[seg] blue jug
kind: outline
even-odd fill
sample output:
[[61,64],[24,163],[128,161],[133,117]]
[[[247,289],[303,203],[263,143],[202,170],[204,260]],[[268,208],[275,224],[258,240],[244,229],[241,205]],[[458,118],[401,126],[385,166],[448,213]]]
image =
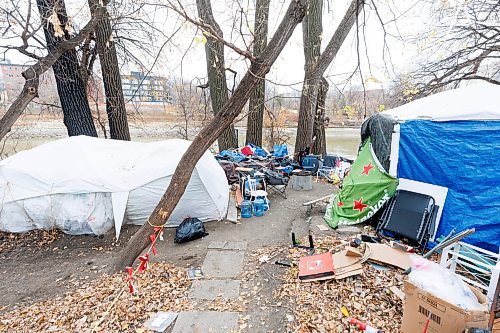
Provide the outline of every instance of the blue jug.
[[241,205],[241,217],[244,218],[251,218],[252,216],[252,205],[251,201],[247,200],[244,200]]
[[258,198],[254,200],[253,205],[253,215],[256,216],[263,216],[265,211],[265,208],[266,204],[264,200],[260,198]]

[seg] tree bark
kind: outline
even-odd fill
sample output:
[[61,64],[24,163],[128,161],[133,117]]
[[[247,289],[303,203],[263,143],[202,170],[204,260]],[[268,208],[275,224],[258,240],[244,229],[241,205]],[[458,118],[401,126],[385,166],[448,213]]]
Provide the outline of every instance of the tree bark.
[[99,6],[94,14],[89,21],[80,31],[80,32],[70,39],[60,42],[55,49],[50,52],[36,63],[27,68],[22,74],[25,79],[25,84],[22,91],[0,120],[0,140],[4,138],[23,111],[32,100],[38,96],[39,79],[41,75],[49,69],[65,51],[73,49],[79,44],[93,31],[95,26],[102,15],[103,7]]
[[[220,111],[198,134],[180,160],[172,177],[168,188],[150,217],[149,222],[153,225],[161,225],[166,222],[184,193],[194,168],[201,157],[222,132],[229,127],[245,105],[252,91],[258,82],[258,78],[266,75],[288,41],[294,30],[304,17],[306,0],[292,0],[288,9],[280,25],[268,45],[257,59],[253,62],[232,96],[224,105]],[[149,235],[153,233],[154,229],[149,223],[145,223],[129,241],[120,254],[112,269],[116,271],[123,269],[127,266],[131,266],[135,260],[150,242]]]
[[[262,147],[262,136],[265,99],[265,79],[262,77],[250,97],[249,106],[249,110],[247,123],[246,144],[251,143]],[[254,29],[254,39],[253,52],[254,56],[259,56],[266,46],[267,45],[268,23],[270,0],[256,0],[256,7]]]
[[[79,69],[79,62],[74,48],[65,51],[55,62],[52,67],[54,72],[58,92],[64,117],[64,123],[67,129],[69,136],[84,135],[97,137],[97,132],[94,124],[87,96],[86,88]],[[65,40],[69,39],[70,35],[66,28],[68,21],[64,0],[37,0],[37,3],[41,18],[46,41],[47,47],[49,53],[54,52],[58,45]],[[58,27],[63,31],[63,36],[57,36],[54,26],[57,22],[51,23],[47,21],[55,10],[59,22]]]
[[358,16],[364,4],[364,0],[352,0],[352,1],[343,18],[322,54],[318,58],[316,63],[310,71],[306,71],[306,79],[304,83],[300,105],[299,116],[299,122],[297,132],[295,147],[295,153],[299,152],[301,148],[307,147],[311,145],[313,138],[314,116],[317,104],[317,100],[321,79],[326,70],[333,60],[346,38]]
[[314,67],[321,54],[322,20],[322,14],[323,0],[312,0],[308,7],[308,13],[305,17],[302,23],[305,64],[304,69],[305,71],[299,110],[299,117],[297,134],[295,148],[295,152],[299,152],[302,149],[308,147],[312,144],[313,138],[312,131],[308,133],[309,127],[314,121],[314,113],[311,111],[316,109],[317,103],[317,91],[314,86],[317,82],[312,77]]
[[316,109],[314,122],[313,137],[315,138],[313,146],[313,154],[320,155],[324,158],[326,156],[327,152],[325,128],[325,118],[326,100],[327,94],[329,87],[328,81],[324,78],[322,78],[319,91],[318,93]]
[[[228,93],[225,69],[224,50],[224,45],[209,35],[208,35],[205,47],[206,55],[207,71],[211,102],[214,115],[219,114],[228,100]],[[213,15],[210,0],[196,0],[199,16],[202,21],[212,26],[219,36],[223,37],[223,34]],[[219,150],[221,151],[226,149],[238,147],[238,139],[235,133],[234,126],[231,124],[228,128],[223,131],[218,139]]]
[[[100,62],[103,81],[106,98],[106,109],[108,118],[110,137],[112,139],[131,141],[123,93],[122,88],[122,84],[117,56],[114,42],[112,36],[112,29],[108,12],[106,8],[102,18],[98,23],[95,29],[96,44]],[[89,0],[89,5],[92,15],[97,8],[99,0]]]

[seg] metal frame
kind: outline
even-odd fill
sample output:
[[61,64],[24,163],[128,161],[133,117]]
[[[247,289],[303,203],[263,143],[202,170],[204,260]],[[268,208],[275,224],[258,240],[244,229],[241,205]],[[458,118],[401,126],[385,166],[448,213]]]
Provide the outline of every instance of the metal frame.
[[[463,242],[458,242],[443,249],[440,261],[440,265],[450,270],[455,273],[464,281],[486,292],[490,305],[494,299],[495,291],[499,282],[500,272],[500,250],[498,254]],[[474,258],[465,255],[464,253],[468,253],[473,254]]]

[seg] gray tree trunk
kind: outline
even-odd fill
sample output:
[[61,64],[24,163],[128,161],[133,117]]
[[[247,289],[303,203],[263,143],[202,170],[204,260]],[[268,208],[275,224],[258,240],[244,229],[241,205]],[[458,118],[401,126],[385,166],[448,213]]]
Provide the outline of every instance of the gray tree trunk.
[[322,16],[323,0],[310,0],[308,7],[308,11],[302,23],[303,35],[303,41],[305,61],[305,72],[300,103],[298,127],[295,148],[295,153],[313,144],[313,129],[310,125],[314,123],[314,112],[317,106],[317,92],[316,85],[320,84],[313,76],[314,72],[313,70],[321,54],[322,22]]
[[[64,123],[67,129],[69,136],[84,135],[97,137],[97,132],[93,120],[87,96],[86,88],[79,69],[79,62],[74,48],[65,51],[55,62],[52,67],[54,72],[58,92],[64,117]],[[58,44],[71,37],[65,28],[68,18],[64,2],[63,0],[36,0],[42,21],[48,52],[53,52],[57,49]],[[65,36],[56,36],[53,24],[46,21],[55,9],[62,29]]]
[[[207,41],[205,45],[208,80],[212,108],[215,115],[219,113],[228,99],[228,91],[225,71],[224,48],[223,44],[218,41],[213,37],[207,36]],[[213,16],[210,0],[196,0],[199,17],[204,22],[212,26],[219,36],[223,36],[222,31]],[[223,131],[218,139],[219,150],[221,151],[226,149],[238,147],[238,140],[232,123],[228,128]]]
[[320,155],[323,157],[327,154],[326,136],[325,129],[325,121],[326,99],[329,87],[328,81],[324,78],[322,78],[317,98],[317,102],[314,123],[313,138],[315,138],[313,146],[313,154]]
[[[118,60],[114,42],[112,38],[112,31],[109,14],[107,8],[102,18],[98,23],[95,29],[96,44],[99,57],[106,98],[106,109],[107,113],[111,139],[124,140],[131,141],[122,87],[122,83],[119,68]],[[98,6],[98,0],[88,0],[92,15]]]
[[[259,81],[250,98],[249,105],[249,110],[247,123],[246,144],[251,143],[262,147],[262,136],[265,100],[265,81],[263,77]],[[270,0],[256,0],[256,7],[254,29],[254,39],[253,52],[254,56],[258,57],[267,45],[268,24]]]
[[312,144],[314,123],[314,116],[317,105],[317,99],[322,76],[335,57],[355,22],[364,4],[364,0],[352,0],[352,1],[343,18],[322,54],[318,58],[315,65],[308,72],[306,68],[306,79],[304,83],[300,105],[299,116],[299,121],[295,146],[295,152]]

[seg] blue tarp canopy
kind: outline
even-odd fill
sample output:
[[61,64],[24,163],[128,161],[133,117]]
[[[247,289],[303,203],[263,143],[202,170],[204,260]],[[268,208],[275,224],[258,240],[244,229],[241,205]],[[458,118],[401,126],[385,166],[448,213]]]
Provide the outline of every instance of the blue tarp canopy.
[[399,125],[399,141],[397,135],[393,136],[390,152],[392,173],[396,172],[397,178],[404,178],[447,187],[448,192],[436,238],[448,234],[454,227],[458,231],[474,227],[476,232],[465,239],[466,242],[497,253],[500,245],[500,104],[497,99],[500,94],[500,87],[489,84],[478,84],[436,94],[388,111],[383,113]]
[[436,122],[425,120],[413,120],[404,122],[400,126],[399,157],[397,168],[397,177],[405,178],[447,187],[448,191],[439,227],[436,236],[447,235],[454,227],[458,230],[474,227],[477,231],[468,238],[466,242],[497,253],[500,243],[500,121],[462,121]]

